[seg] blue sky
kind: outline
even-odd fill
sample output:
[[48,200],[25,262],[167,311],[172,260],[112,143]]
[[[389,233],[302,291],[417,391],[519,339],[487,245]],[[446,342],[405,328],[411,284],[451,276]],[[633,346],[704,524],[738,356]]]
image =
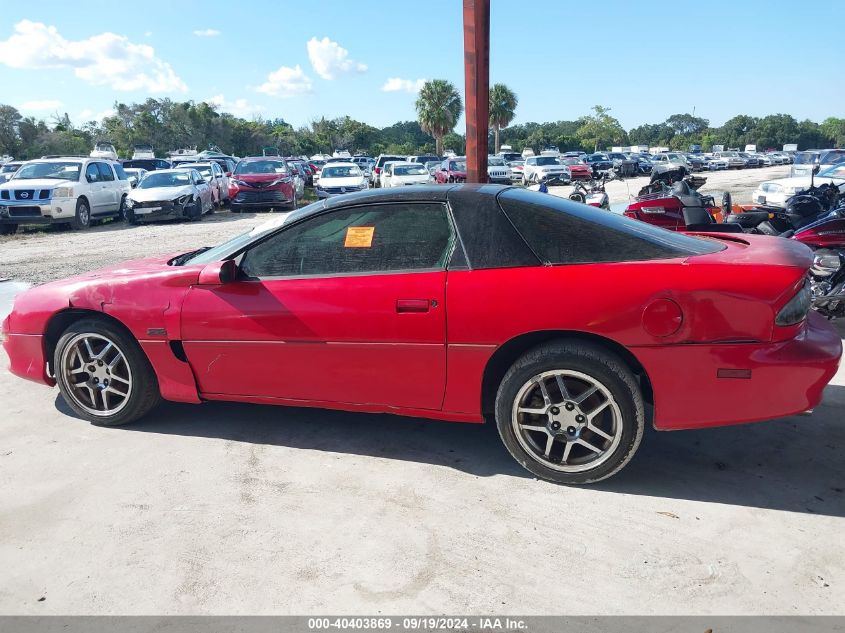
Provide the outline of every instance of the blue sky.
[[[132,102],[151,96],[200,101],[214,98],[221,108],[242,116],[282,117],[297,126],[319,117],[348,115],[378,126],[414,118],[415,89],[420,79],[446,78],[464,91],[461,0],[428,0],[424,2],[370,2],[315,0],[300,2],[253,0],[248,3],[184,0],[133,3],[91,0],[83,4],[43,0],[33,3],[0,1],[0,103],[12,104],[28,115],[48,117],[54,112],[67,112],[75,122],[107,113],[115,101]],[[816,120],[845,114],[845,56],[841,49],[841,30],[845,20],[845,1],[817,0],[811,6],[779,1],[638,2],[606,0],[600,3],[557,0],[491,1],[491,82],[506,82],[520,97],[516,122],[575,119],[595,104],[607,105],[626,128],[661,121],[673,113],[692,111],[718,125],[737,113],[760,115],[782,112]]]

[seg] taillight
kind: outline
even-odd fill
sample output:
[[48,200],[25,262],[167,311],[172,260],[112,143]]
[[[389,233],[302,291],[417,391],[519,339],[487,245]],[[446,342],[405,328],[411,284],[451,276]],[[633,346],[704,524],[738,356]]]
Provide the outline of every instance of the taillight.
[[374,169],[374,173],[377,175],[379,175],[381,171],[381,168],[377,167]]
[[775,323],[779,326],[790,326],[799,323],[806,318],[807,313],[810,309],[812,302],[811,292],[808,284],[806,282],[799,292],[781,309],[776,318]]

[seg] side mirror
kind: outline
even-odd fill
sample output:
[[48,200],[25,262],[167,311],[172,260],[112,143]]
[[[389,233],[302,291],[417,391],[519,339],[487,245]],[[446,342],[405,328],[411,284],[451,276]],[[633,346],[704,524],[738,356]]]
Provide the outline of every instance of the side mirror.
[[237,266],[234,260],[230,259],[225,261],[215,262],[207,265],[200,271],[197,282],[198,285],[207,286],[213,286],[224,285],[232,282],[236,279],[237,273]]

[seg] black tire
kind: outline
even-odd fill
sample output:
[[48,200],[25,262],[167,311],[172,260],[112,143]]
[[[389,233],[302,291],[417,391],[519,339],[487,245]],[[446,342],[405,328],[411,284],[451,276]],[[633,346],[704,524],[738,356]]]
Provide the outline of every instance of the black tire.
[[585,195],[579,192],[574,192],[569,195],[569,199],[575,202],[584,204],[586,200]]
[[[560,341],[543,345],[527,352],[512,365],[500,384],[495,403],[495,415],[498,431],[506,448],[521,465],[539,478],[562,484],[586,484],[606,479],[621,470],[632,458],[640,444],[644,430],[645,420],[643,398],[636,379],[625,363],[617,356],[594,344],[569,341]],[[611,396],[617,408],[607,407],[619,427],[612,434],[614,439],[599,456],[595,467],[588,468],[589,461],[580,472],[566,472],[545,465],[543,458],[528,451],[517,437],[513,413],[516,398],[537,375],[553,371],[576,372],[600,383]],[[541,427],[546,425],[542,415],[532,418]],[[568,413],[555,409],[562,415],[575,415],[581,410],[576,407],[574,412]],[[591,433],[588,441],[596,442],[597,435]],[[565,401],[558,392],[557,399]],[[548,417],[549,426],[554,418]]]
[[203,215],[202,200],[198,198],[199,199],[194,200],[191,206],[188,210],[187,214],[188,220],[192,222],[201,220]]
[[722,198],[722,205],[723,222],[732,212],[732,197],[730,192],[724,192]]
[[90,206],[87,200],[83,198],[79,198],[77,202],[75,214],[74,218],[71,220],[70,225],[73,230],[80,230],[88,228],[91,222],[91,213]]
[[127,225],[134,226],[138,224],[138,221],[132,209],[126,209],[124,213],[124,221]]
[[2,224],[0,227],[0,235],[12,235],[16,233],[18,229],[18,224]]
[[[160,402],[161,398],[156,375],[148,359],[135,339],[120,327],[104,319],[94,317],[83,319],[72,324],[63,332],[56,345],[53,361],[57,383],[64,400],[73,411],[82,418],[96,425],[103,426],[117,426],[134,422],[145,415]],[[61,360],[65,349],[76,336],[82,334],[91,334],[106,337],[121,351],[131,371],[132,389],[123,407],[115,415],[101,416],[92,414],[79,405],[70,393],[71,389],[61,365]]]
[[127,214],[126,202],[127,196],[123,195],[119,206],[117,218],[124,221],[126,220],[126,212]]

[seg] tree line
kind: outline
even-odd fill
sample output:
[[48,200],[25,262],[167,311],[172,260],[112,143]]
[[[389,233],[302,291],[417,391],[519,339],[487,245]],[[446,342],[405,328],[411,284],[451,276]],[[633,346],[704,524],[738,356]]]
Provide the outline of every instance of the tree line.
[[[114,114],[99,121],[75,123],[65,114],[55,114],[48,120],[23,115],[11,105],[0,105],[0,153],[27,159],[49,154],[87,154],[98,139],[112,141],[123,158],[131,155],[134,144],[151,143],[160,156],[173,149],[216,146],[233,155],[244,156],[258,154],[264,146],[277,146],[283,155],[311,155],[341,149],[366,152],[373,156],[383,153],[411,155],[452,150],[461,155],[465,150],[465,137],[454,130],[464,106],[456,87],[446,80],[431,80],[423,86],[416,101],[417,121],[402,121],[381,128],[347,117],[314,119],[308,125],[295,127],[281,118],[256,118],[250,121],[218,110],[211,103],[148,98],[144,103],[114,104]],[[756,143],[758,149],[778,148],[787,143],[797,143],[800,149],[845,146],[845,119],[830,117],[819,123],[808,120],[799,121],[787,114],[774,114],[763,117],[738,115],[713,128],[707,119],[689,114],[674,114],[661,123],[644,124],[626,131],[606,106],[594,105],[591,113],[574,120],[511,125],[519,102],[515,93],[503,84],[494,84],[490,91],[491,150],[505,143],[520,151],[527,146],[539,151],[546,145],[555,145],[562,151],[596,151],[618,145],[648,145],[683,150],[696,143],[707,151],[714,143],[734,148]]]

